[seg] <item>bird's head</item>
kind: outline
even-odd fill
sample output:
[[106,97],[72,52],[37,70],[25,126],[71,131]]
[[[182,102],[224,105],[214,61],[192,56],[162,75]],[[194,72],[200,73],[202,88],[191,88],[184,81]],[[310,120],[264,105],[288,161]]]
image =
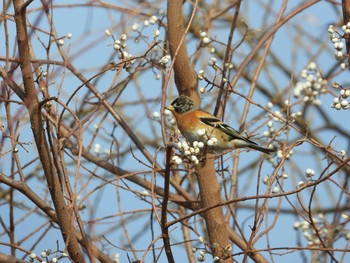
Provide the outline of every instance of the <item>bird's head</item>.
[[177,98],[169,105],[165,107],[167,109],[174,113],[178,113],[179,114],[189,112],[194,110],[199,109],[199,108],[190,97],[181,95]]

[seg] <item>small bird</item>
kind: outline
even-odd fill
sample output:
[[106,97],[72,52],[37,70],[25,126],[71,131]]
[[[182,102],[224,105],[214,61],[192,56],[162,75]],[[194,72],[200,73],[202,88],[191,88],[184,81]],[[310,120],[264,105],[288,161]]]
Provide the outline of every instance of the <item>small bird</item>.
[[245,148],[245,147],[257,150],[264,153],[269,154],[275,150],[262,147],[258,145],[254,142],[243,136],[237,131],[217,118],[213,115],[201,109],[196,105],[192,99],[186,96],[180,96],[173,101],[171,105],[164,107],[171,111],[175,118],[178,128],[183,136],[192,144],[195,141],[202,141],[205,145],[210,138],[216,138],[216,144],[206,148],[210,152],[221,153],[226,150],[237,148]]

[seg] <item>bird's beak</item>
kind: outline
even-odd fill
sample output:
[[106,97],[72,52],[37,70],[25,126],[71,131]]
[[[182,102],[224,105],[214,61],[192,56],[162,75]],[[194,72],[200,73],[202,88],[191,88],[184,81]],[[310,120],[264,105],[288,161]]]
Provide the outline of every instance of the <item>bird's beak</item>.
[[174,107],[172,105],[168,105],[164,107],[166,109],[172,112],[174,111]]

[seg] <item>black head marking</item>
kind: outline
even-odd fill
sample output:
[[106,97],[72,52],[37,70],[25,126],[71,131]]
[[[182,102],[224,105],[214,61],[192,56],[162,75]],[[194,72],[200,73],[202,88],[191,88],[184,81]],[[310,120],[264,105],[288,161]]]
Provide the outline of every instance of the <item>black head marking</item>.
[[180,96],[174,100],[171,104],[174,108],[174,110],[178,113],[184,113],[199,109],[199,108],[194,102],[192,99],[186,96]]

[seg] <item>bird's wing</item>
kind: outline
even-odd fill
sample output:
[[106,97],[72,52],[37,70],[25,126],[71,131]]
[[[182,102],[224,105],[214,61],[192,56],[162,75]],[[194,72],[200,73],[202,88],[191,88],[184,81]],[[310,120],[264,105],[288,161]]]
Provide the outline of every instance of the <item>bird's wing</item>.
[[228,125],[224,123],[218,119],[214,117],[201,117],[200,119],[203,123],[219,130],[227,134],[234,140],[236,139],[245,141],[248,143],[254,144],[257,145],[256,143],[250,140],[243,136],[237,131]]

